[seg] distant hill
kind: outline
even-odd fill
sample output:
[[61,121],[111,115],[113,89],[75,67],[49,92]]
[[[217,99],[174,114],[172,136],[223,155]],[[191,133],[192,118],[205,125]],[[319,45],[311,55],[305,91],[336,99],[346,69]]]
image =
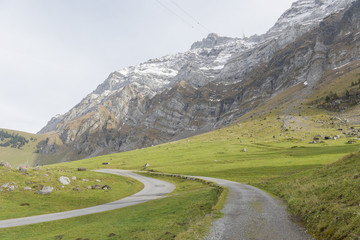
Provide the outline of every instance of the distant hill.
[[0,161],[4,161],[10,163],[13,168],[20,166],[18,165],[35,166],[38,160],[43,158],[45,154],[40,152],[41,143],[45,143],[49,144],[55,141],[56,137],[54,137],[53,133],[43,134],[33,134],[20,131],[5,129],[0,129]]

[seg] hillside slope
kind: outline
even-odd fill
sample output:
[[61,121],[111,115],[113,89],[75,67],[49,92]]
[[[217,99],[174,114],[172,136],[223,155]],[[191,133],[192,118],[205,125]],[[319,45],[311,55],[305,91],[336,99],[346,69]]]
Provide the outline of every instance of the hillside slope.
[[33,134],[17,131],[5,129],[0,129],[0,161],[8,162],[14,168],[20,165],[32,166],[36,161],[38,157],[37,151],[37,147],[38,143],[46,138],[45,136],[41,135]]

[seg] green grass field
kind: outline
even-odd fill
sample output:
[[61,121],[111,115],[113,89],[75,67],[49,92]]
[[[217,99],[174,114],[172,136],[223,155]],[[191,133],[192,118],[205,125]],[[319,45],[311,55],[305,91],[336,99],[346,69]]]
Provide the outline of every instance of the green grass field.
[[198,239],[207,232],[212,220],[219,216],[219,212],[218,199],[221,193],[218,189],[196,181],[192,181],[171,177],[155,176],[150,176],[174,183],[177,187],[175,191],[165,198],[148,202],[138,205],[117,210],[74,218],[38,224],[7,229],[0,229],[0,239],[122,239],[126,240],[131,239],[175,239]]
[[[141,183],[130,178],[109,174],[86,171],[77,171],[77,169],[63,168],[53,168],[49,171],[45,170],[28,170],[25,175],[21,172],[0,167],[0,188],[4,183],[13,182],[18,186],[14,191],[7,191],[3,188],[0,192],[0,206],[1,212],[0,219],[6,219],[30,216],[77,209],[102,204],[120,199],[135,193],[141,190],[143,186]],[[40,186],[49,186],[54,187],[54,191],[50,194],[46,195],[35,194],[36,190],[43,188]],[[87,186],[91,186],[96,184],[107,185],[111,186],[111,190],[98,190],[86,189]],[[72,180],[70,184],[64,186],[56,180],[61,176],[67,176]],[[81,192],[72,190],[76,187],[81,188]],[[31,190],[24,190],[24,187],[31,187]],[[74,175],[76,180],[71,179]]]

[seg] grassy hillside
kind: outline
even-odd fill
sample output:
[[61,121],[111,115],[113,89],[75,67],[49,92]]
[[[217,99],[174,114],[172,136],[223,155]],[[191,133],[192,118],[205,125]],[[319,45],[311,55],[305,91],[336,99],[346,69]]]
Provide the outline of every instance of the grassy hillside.
[[346,156],[340,160],[320,168],[313,169],[273,180],[262,184],[257,185],[279,196],[288,202],[290,211],[296,216],[300,217],[311,231],[319,239],[360,239],[360,152]]
[[[24,132],[17,131],[6,129],[0,129],[0,131],[5,132],[12,135],[17,135],[22,137],[26,139],[25,145],[17,148],[10,146],[0,146],[0,161],[9,162],[14,169],[19,165],[23,165],[32,166],[36,160],[38,156],[36,152],[37,148],[36,147],[39,142],[46,139],[47,136],[43,135],[32,134]],[[0,143],[5,143],[10,139],[0,139]]]

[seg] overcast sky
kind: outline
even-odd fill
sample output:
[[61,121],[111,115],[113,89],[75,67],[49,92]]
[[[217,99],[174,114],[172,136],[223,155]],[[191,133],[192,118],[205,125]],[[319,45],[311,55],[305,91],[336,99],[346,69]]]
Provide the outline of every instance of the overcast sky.
[[230,37],[242,37],[243,33],[247,36],[264,33],[273,25],[283,12],[291,6],[291,0],[133,0],[0,0],[0,27],[1,31],[0,42],[0,127],[36,133],[55,115],[67,112],[106,79],[109,74],[124,67],[134,65],[156,57],[188,50],[193,42],[200,40],[211,32]]

